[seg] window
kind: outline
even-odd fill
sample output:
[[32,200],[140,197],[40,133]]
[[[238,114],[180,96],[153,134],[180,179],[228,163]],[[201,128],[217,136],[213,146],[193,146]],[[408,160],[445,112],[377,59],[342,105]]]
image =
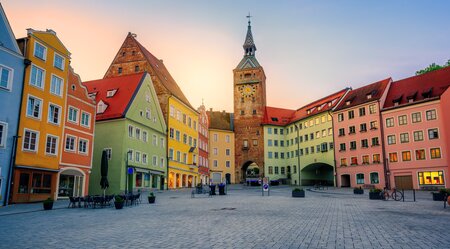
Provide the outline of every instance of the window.
[[161,157],[160,160],[160,166],[161,168],[165,166],[164,165],[165,161],[163,157]]
[[377,172],[374,172],[370,173],[370,183],[373,184],[378,184],[379,182],[379,176]]
[[165,140],[162,136],[160,139],[160,147],[163,148],[165,147]]
[[81,125],[87,127],[91,126],[90,125],[90,114],[85,112],[82,112],[81,119]]
[[157,166],[158,164],[157,156],[153,156],[152,159],[152,164],[153,166]]
[[217,160],[213,160],[213,165],[214,167],[218,167],[218,161]]
[[152,137],[152,144],[155,146],[157,146],[157,137],[158,136],[154,135]]
[[274,167],[270,166],[268,168],[268,174],[273,174],[273,168]]
[[386,121],[386,127],[393,127],[394,125],[394,118],[387,118]]
[[169,133],[169,137],[173,139],[174,137],[174,129],[172,128],[170,128]]
[[41,118],[41,108],[42,100],[36,98],[32,96],[30,96],[28,97],[27,110],[27,116],[39,119]]
[[108,161],[109,160],[111,160],[112,154],[112,149],[110,148],[105,148],[104,151],[106,151]]
[[243,146],[244,148],[248,148],[248,140],[243,140]]
[[351,165],[358,165],[358,161],[357,157],[351,157]]
[[278,152],[274,152],[274,158],[277,159],[278,159]]
[[402,154],[402,161],[411,161],[411,152],[409,151],[403,151]]
[[274,140],[274,146],[278,147],[278,140]]
[[372,137],[372,146],[379,146],[379,141],[378,137],[374,137],[373,139]]
[[141,160],[141,152],[137,151],[135,153],[135,162],[138,162],[138,164]]
[[231,162],[230,161],[226,161],[226,167],[229,168],[230,168],[231,164]]
[[279,169],[276,165],[275,168],[275,174],[279,174]]
[[54,56],[54,64],[53,62],[54,67],[55,67],[61,70],[64,70],[64,58],[61,56],[55,53]]
[[32,192],[35,194],[47,194],[51,193],[52,177],[52,175],[48,174],[36,173],[38,172],[33,172],[32,175]]
[[402,115],[398,117],[399,126],[400,125],[407,125],[407,117],[406,115]]
[[57,151],[58,137],[53,136],[49,135],[47,135],[46,146],[46,154],[52,155],[56,155],[57,153]]
[[131,126],[128,126],[128,135],[130,138],[133,137],[133,128],[134,130],[133,126],[129,125]]
[[371,130],[375,130],[379,128],[378,127],[377,121],[371,121],[370,124],[370,128]]
[[38,132],[33,131],[29,130],[25,130],[24,138],[23,143],[23,149],[29,151],[37,151],[38,139],[39,139],[38,136],[39,136]]
[[356,174],[356,176],[357,184],[364,184],[364,175],[365,174],[360,173]]
[[367,128],[366,123],[362,123],[364,124],[360,124],[360,132],[366,132],[367,130]]
[[423,131],[415,131],[413,132],[414,140],[415,141],[423,141]]
[[186,144],[187,144],[188,141],[187,134],[183,134],[183,143]]
[[389,161],[392,162],[397,162],[398,160],[398,156],[396,152],[392,152],[394,153],[389,153]]
[[362,158],[362,164],[369,164],[370,163],[369,160],[369,155],[363,155]]
[[373,105],[369,105],[369,113],[371,114],[375,114],[376,112],[376,107],[373,103]]
[[54,75],[52,75],[51,83],[50,88],[50,92],[53,94],[60,96],[62,96],[63,84],[63,79]]
[[435,120],[436,118],[436,110],[429,110],[427,111],[426,112],[426,119],[429,120]]
[[380,154],[373,154],[373,163],[376,164],[381,162],[380,158]]
[[401,133],[400,136],[400,142],[403,143],[408,143],[409,141],[409,134],[407,133]]
[[127,156],[128,154],[128,159],[129,161],[133,161],[134,159],[134,155],[133,157],[134,151],[132,150],[128,150]]
[[45,61],[46,59],[47,52],[47,48],[41,44],[37,42],[35,42],[34,55],[34,57],[36,57]]
[[411,114],[412,118],[412,123],[416,123],[421,122],[421,113],[419,112],[415,112],[417,113],[413,113]]
[[147,142],[148,140],[148,135],[147,131],[143,131],[142,134],[142,136],[143,142]]
[[293,167],[293,174],[296,174],[297,173],[297,169],[295,164]]
[[328,134],[329,136],[333,135],[333,128],[329,128],[328,130]]
[[225,152],[226,156],[230,156],[230,149],[226,149],[226,154]]
[[320,132],[318,131],[317,130],[315,138],[317,139],[320,138]]
[[285,167],[280,167],[281,169],[281,174],[285,174]]
[[345,128],[340,128],[339,131],[339,136],[345,136]]
[[340,146],[340,150],[338,151],[346,151],[346,144],[345,143],[341,143]]
[[361,142],[361,147],[364,148],[368,148],[368,140],[366,139],[362,139]]
[[225,139],[226,137],[226,143],[230,143],[230,135],[226,135]]
[[343,113],[339,113],[338,116],[338,122],[342,122],[344,120],[344,116]]
[[350,126],[349,129],[349,134],[355,134],[356,132],[355,126]]
[[356,141],[351,141],[350,144],[350,150],[355,150],[356,148]]
[[135,128],[135,133],[136,139],[140,140],[141,136],[140,137],[141,133],[139,128]]
[[78,122],[78,109],[77,109],[73,107],[69,107],[68,114],[68,121],[76,123]]
[[65,147],[66,151],[73,151],[71,152],[75,151],[75,142],[76,138],[72,136],[67,135],[66,140]]
[[213,153],[214,155],[218,155],[218,149],[217,148],[213,148]]
[[253,141],[253,146],[257,146],[258,144],[258,140],[256,139],[251,140]]
[[180,141],[180,131],[177,130],[175,133],[176,137],[175,135],[177,141]]
[[395,135],[388,135],[387,137],[387,141],[389,145],[396,144],[396,139]]
[[429,129],[428,132],[428,136],[431,141],[431,139],[435,139],[439,138],[438,129],[436,128],[432,128],[434,129]]
[[11,85],[13,76],[12,69],[6,67],[2,65],[0,65],[0,88],[1,88],[9,90],[11,89]]
[[365,107],[361,107],[360,109],[359,107],[359,116],[365,116],[366,112],[364,111],[366,110]]
[[148,160],[147,156],[148,158],[147,154],[143,153],[142,156],[142,163],[144,164],[148,164]]
[[80,137],[78,145],[78,149],[79,153],[83,154],[87,154],[88,148],[88,140],[82,139]]
[[169,154],[168,157],[169,155],[169,160],[174,160],[174,151],[171,147],[169,150]]
[[6,145],[7,129],[7,123],[0,122],[0,147],[5,147]]
[[118,74],[121,74],[122,72],[122,67],[119,67],[118,70]]
[[354,111],[352,110],[350,111],[348,111],[348,119],[353,119],[354,117]]
[[44,77],[45,71],[42,69],[34,65],[32,65],[31,72],[30,81],[30,85],[43,89],[44,87],[43,82],[44,84]]
[[59,124],[60,116],[60,107],[59,107],[55,105],[51,104],[49,105],[48,118],[48,122],[49,122],[53,124]]
[[269,159],[273,158],[273,153],[272,152],[268,152],[268,157]]
[[425,160],[425,151],[424,149],[420,149],[415,151],[416,156],[416,160]]
[[440,148],[431,148],[430,151],[430,155],[431,159],[434,159],[441,158],[441,153]]
[[347,159],[345,158],[341,158],[340,163],[341,161],[341,166],[347,166]]
[[418,172],[419,184],[420,185],[444,185],[444,180],[443,171],[433,171],[431,172]]

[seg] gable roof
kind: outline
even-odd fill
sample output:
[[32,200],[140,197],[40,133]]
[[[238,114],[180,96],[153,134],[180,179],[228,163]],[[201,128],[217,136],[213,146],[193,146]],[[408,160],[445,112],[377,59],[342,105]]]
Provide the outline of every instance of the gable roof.
[[[108,106],[103,113],[97,113],[96,118],[97,121],[106,120],[125,117],[126,112],[138,90],[144,78],[147,74],[146,72],[140,73],[108,78],[84,82],[83,84],[88,90],[89,94],[95,94],[95,100],[97,104],[101,101]],[[107,97],[107,92],[110,90],[117,90],[115,94],[111,97]]]
[[2,47],[7,48],[7,49],[16,53],[22,55],[21,51],[18,46],[17,42],[5,12],[4,11],[2,4],[0,2],[0,16],[1,20],[0,33],[0,43]]
[[136,40],[133,34],[129,33],[126,39],[132,39],[137,45],[146,59],[149,65],[155,74],[159,81],[170,93],[176,97],[193,110],[196,111],[192,106],[180,88],[167,69],[164,64],[162,60],[159,59],[150,52],[142,45]]
[[[450,85],[450,66],[445,68],[430,72],[420,75],[414,76],[393,82],[388,92],[386,100],[383,108],[389,108],[394,107],[394,102],[398,102],[398,106],[406,105],[438,98],[447,90]],[[408,102],[411,98],[412,103]]]
[[[350,91],[337,107],[336,106],[335,111],[341,110],[357,106],[361,104],[378,100],[381,98],[385,90],[388,85],[392,80],[391,78],[387,78],[376,82]],[[371,98],[368,98],[368,95],[371,95]],[[345,103],[349,102],[348,105]]]
[[233,129],[233,125],[232,114],[224,111],[213,111],[211,110],[206,112],[208,116],[209,120],[209,129],[227,130],[232,131]]
[[289,123],[295,111],[293,110],[280,108],[272,107],[267,106],[265,109],[265,114],[263,120],[263,124],[268,125],[274,125],[283,126]]
[[[80,76],[76,73],[75,73],[73,68],[69,65],[68,78],[68,95],[71,95],[80,99],[88,103],[95,105],[95,100],[89,97],[88,91],[87,89],[82,83]],[[75,87],[75,89],[72,89],[71,85],[73,84]]]
[[32,35],[36,38],[43,42],[44,42],[48,45],[50,45],[62,56],[66,57],[70,59],[71,58],[71,54],[70,52],[62,42],[57,35],[55,31],[51,29],[47,29],[46,31],[35,30],[31,28],[27,28],[27,35]]

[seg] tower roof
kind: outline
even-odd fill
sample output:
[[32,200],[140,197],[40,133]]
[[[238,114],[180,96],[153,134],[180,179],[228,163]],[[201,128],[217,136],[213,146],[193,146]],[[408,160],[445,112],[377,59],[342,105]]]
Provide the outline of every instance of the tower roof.
[[257,50],[254,42],[251,29],[251,25],[250,14],[246,17],[250,20],[248,20],[248,25],[247,34],[243,46],[245,53],[245,55],[254,55],[256,50]]

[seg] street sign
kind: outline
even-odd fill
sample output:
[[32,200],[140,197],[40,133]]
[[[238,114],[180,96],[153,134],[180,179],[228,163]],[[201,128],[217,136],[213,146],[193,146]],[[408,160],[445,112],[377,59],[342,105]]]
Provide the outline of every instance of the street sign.
[[269,189],[269,185],[268,184],[264,184],[263,186],[263,190],[266,191],[270,190]]
[[134,173],[134,169],[131,167],[129,167],[127,171],[127,173],[131,175],[132,174]]

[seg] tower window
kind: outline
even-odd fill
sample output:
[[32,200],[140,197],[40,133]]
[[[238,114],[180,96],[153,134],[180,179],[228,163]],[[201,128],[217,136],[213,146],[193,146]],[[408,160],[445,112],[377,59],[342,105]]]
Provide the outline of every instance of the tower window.
[[135,72],[139,72],[140,69],[138,64],[137,66],[136,64],[135,68]]
[[118,69],[118,73],[121,74],[122,72],[122,67],[119,67]]
[[240,113],[242,115],[244,115],[244,110],[241,110]]
[[241,103],[244,103],[244,99],[245,98],[241,97]]
[[253,115],[256,115],[257,114],[256,110],[253,110]]
[[135,51],[132,51],[132,55],[134,56],[135,55]]
[[122,51],[122,56],[125,56],[126,54],[125,50],[123,53]]
[[256,100],[256,98],[254,97],[252,97],[252,102],[255,102]]

